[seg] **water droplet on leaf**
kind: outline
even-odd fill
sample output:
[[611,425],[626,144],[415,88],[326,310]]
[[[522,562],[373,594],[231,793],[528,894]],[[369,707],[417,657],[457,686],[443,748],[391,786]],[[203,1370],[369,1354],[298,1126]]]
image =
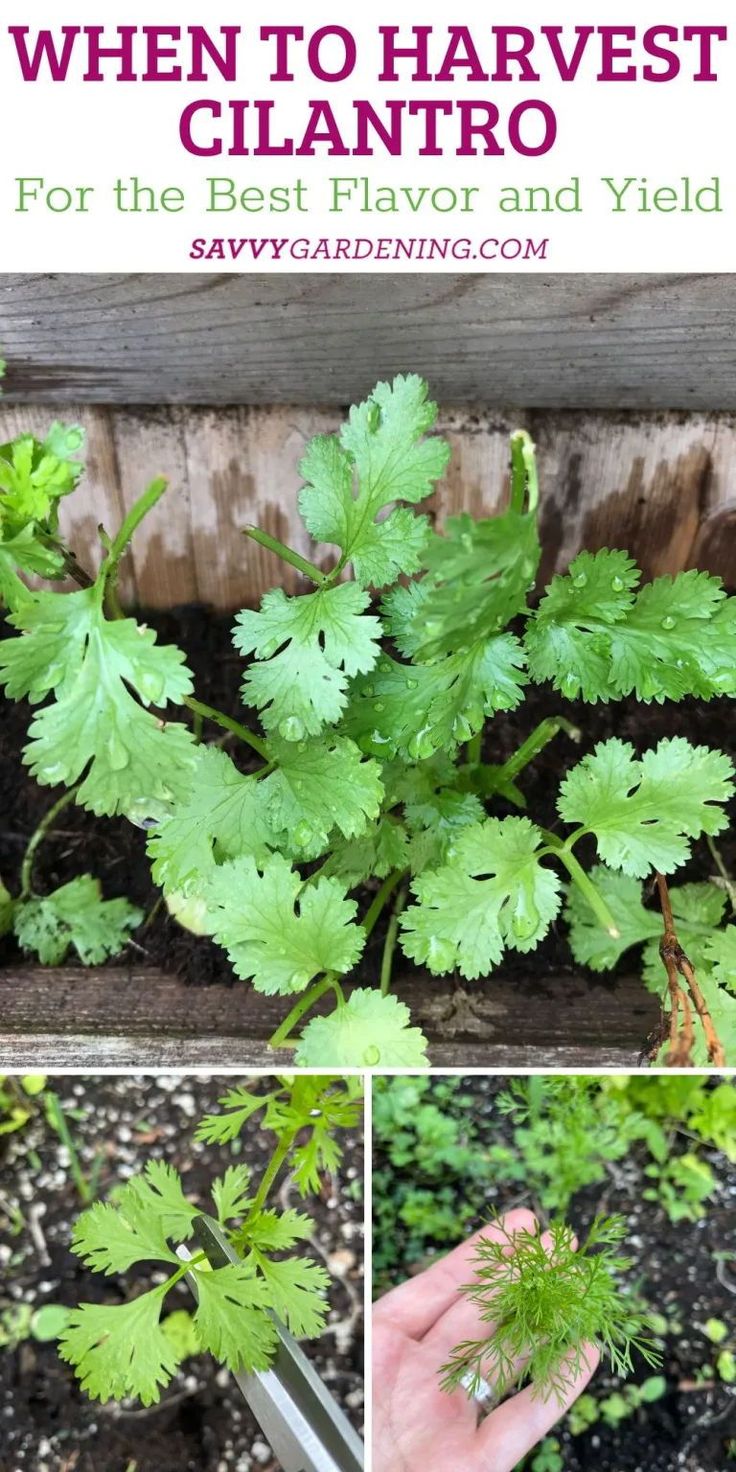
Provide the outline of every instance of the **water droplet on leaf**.
[[303,848],[309,844],[313,836],[313,831],[311,825],[305,820],[300,820],[296,825],[293,831],[293,842],[296,847]]
[[579,684],[578,678],[573,673],[569,673],[563,677],[561,684],[561,690],[563,694],[569,698],[574,698],[578,692]]
[[371,1045],[363,1051],[363,1063],[369,1067],[374,1067],[379,1063],[381,1058],[380,1049],[375,1045]]
[[616,575],[611,579],[611,587],[614,592],[622,592],[625,586],[623,579]]
[[107,756],[110,767],[115,771],[120,771],[126,768],[130,762],[130,754],[128,750],[117,734],[113,732],[109,738],[107,744]]
[[587,576],[584,572],[579,572],[573,576],[572,582],[574,587],[581,589],[585,587],[588,581]]
[[539,916],[535,908],[528,901],[525,909],[514,914],[512,921],[512,930],[515,937],[520,940],[526,940],[534,933],[539,924]]
[[665,631],[670,631],[676,627],[676,619],[670,615],[666,615],[661,621],[661,626]]
[[278,726],[278,731],[280,735],[284,740],[298,742],[305,736],[305,729],[304,724],[300,718],[292,715],[281,721]]

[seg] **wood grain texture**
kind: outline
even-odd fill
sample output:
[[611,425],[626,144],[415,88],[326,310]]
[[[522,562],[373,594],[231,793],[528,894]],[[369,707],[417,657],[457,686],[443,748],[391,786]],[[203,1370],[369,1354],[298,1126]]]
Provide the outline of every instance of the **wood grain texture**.
[[[266,1042],[283,1016],[283,1000],[262,996],[246,986],[190,988],[159,971],[133,966],[96,971],[63,967],[52,971],[27,967],[0,979],[0,1070],[158,1066],[271,1068],[288,1062],[288,1052],[273,1053]],[[397,983],[396,994],[411,1007],[413,1021],[422,1028],[429,1039],[433,1066],[506,1067],[634,1067],[659,1014],[655,1000],[634,976],[618,979],[615,984],[568,974],[518,985],[498,979],[480,988],[443,984],[431,979]]]
[[[308,556],[330,559],[324,547],[315,555],[298,514],[299,461],[309,437],[336,428],[341,416],[335,409],[291,407],[220,409],[166,407],[149,410],[114,410],[74,402],[64,407],[64,417],[84,424],[89,440],[89,472],[74,495],[63,503],[62,523],[81,562],[92,567],[98,560],[98,522],[112,528],[152,477],[164,473],[172,488],[138,532],[124,567],[124,600],[153,608],[195,601],[227,610],[253,603],[277,581],[292,592],[299,584],[295,573],[242,535],[242,526],[255,521]],[[729,585],[736,584],[736,414],[630,414],[520,410],[517,414],[467,407],[440,412],[439,429],[449,437],[452,453],[448,472],[428,506],[438,526],[459,509],[489,516],[504,503],[507,491],[508,434],[522,422],[537,441],[542,492],[543,582],[568,563],[580,547],[627,547],[649,577],[695,565],[720,574]],[[0,404],[0,439],[5,440],[24,429],[43,434],[55,412],[43,406],[14,407]]]
[[0,277],[0,343],[9,367],[4,391],[11,401],[143,404],[347,404],[380,378],[408,369],[426,374],[443,403],[474,402],[543,407],[736,410],[736,275],[603,274],[440,274],[203,275],[16,274]]

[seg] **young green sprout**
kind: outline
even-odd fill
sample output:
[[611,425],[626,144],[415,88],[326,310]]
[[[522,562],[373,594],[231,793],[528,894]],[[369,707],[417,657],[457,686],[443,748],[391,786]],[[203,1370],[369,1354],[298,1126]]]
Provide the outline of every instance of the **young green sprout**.
[[531,1382],[535,1396],[564,1404],[567,1392],[589,1365],[591,1346],[596,1346],[609,1360],[616,1375],[625,1376],[632,1372],[632,1354],[635,1350],[652,1366],[660,1362],[655,1346],[646,1335],[648,1316],[622,1287],[617,1276],[626,1271],[632,1261],[617,1250],[627,1230],[621,1217],[596,1217],[584,1242],[576,1248],[573,1230],[561,1220],[551,1223],[546,1243],[538,1233],[523,1229],[510,1234],[499,1221],[496,1238],[481,1237],[475,1251],[476,1279],[459,1290],[477,1306],[480,1320],[489,1326],[485,1336],[458,1344],[442,1370],[442,1388],[450,1392],[461,1386],[472,1396],[488,1380],[499,1400],[523,1380]]

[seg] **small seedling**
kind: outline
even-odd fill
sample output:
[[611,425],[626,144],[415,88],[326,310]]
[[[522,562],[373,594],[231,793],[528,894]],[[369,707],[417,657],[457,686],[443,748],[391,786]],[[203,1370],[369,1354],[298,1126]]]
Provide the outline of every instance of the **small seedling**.
[[529,1380],[536,1396],[563,1404],[568,1390],[589,1366],[591,1345],[607,1356],[615,1373],[623,1377],[632,1372],[632,1352],[637,1351],[651,1366],[659,1363],[659,1353],[647,1333],[649,1319],[622,1287],[618,1276],[631,1266],[631,1260],[619,1254],[618,1246],[627,1233],[622,1218],[596,1218],[584,1243],[576,1251],[573,1230],[563,1222],[552,1222],[547,1246],[539,1234],[525,1229],[510,1233],[498,1222],[495,1237],[481,1237],[475,1251],[475,1279],[460,1290],[477,1307],[481,1320],[493,1325],[485,1338],[459,1344],[442,1370],[442,1388],[450,1392],[462,1385],[472,1396],[487,1378],[500,1399],[521,1381]]
[[[183,1264],[174,1247],[191,1239],[200,1208],[186,1198],[179,1173],[163,1161],[150,1160],[144,1171],[115,1192],[114,1201],[95,1203],[76,1220],[71,1249],[89,1267],[108,1276],[125,1272],[134,1264],[149,1262],[165,1267],[166,1277],[157,1286],[122,1304],[84,1303],[70,1311],[58,1341],[61,1358],[72,1364],[85,1392],[94,1400],[139,1398],[145,1406],[155,1403],[194,1343],[233,1370],[266,1370],[274,1359],[278,1342],[272,1315],[282,1318],[295,1336],[318,1337],[325,1323],[328,1273],[311,1259],[287,1253],[312,1233],[313,1221],[299,1210],[275,1210],[266,1203],[281,1172],[288,1166],[302,1197],[319,1189],[322,1170],[334,1170],[342,1154],[335,1132],[357,1124],[360,1106],[359,1082],[313,1076],[277,1081],[262,1094],[237,1086],[222,1098],[222,1113],[206,1116],[197,1127],[196,1139],[224,1145],[236,1139],[250,1119],[276,1137],[272,1156],[258,1181],[245,1163],[229,1166],[210,1188],[215,1217],[243,1261],[212,1269],[204,1253],[196,1253]],[[189,1273],[195,1278],[198,1304],[191,1323],[184,1325],[178,1311],[161,1320],[166,1296]]]

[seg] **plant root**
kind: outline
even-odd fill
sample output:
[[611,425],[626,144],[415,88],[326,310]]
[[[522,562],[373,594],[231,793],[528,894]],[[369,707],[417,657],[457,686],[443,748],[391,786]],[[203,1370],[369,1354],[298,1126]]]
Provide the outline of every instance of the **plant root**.
[[664,932],[659,949],[667,975],[670,1000],[668,1067],[691,1067],[695,1037],[691,1003],[700,1020],[705,1038],[709,1061],[716,1067],[725,1067],[725,1051],[717,1035],[712,1019],[696,977],[692,964],[679,943],[675,929],[667,881],[661,873],[656,872],[655,876],[663,916]]

